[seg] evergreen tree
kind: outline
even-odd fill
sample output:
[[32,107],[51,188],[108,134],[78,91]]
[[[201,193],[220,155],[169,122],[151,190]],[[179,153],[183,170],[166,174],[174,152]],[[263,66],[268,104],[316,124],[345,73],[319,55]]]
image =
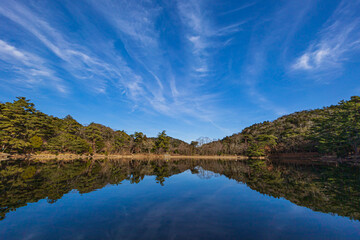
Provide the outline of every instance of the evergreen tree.
[[104,139],[101,132],[99,125],[94,123],[92,123],[86,127],[85,130],[85,136],[91,143],[92,148],[94,153],[100,152],[104,146]]
[[130,136],[123,131],[116,131],[114,135],[114,151],[119,153],[120,152],[129,147],[131,138],[130,137]]
[[3,153],[5,151],[14,152],[12,151],[20,152],[24,152],[30,144],[29,139],[34,132],[32,129],[34,122],[32,114],[36,112],[34,105],[30,101],[23,97],[19,97],[12,103],[7,102],[7,103],[1,105],[0,120],[0,140]]
[[154,151],[158,153],[167,152],[169,149],[170,140],[168,136],[166,134],[165,130],[158,134],[156,141],[155,139],[155,145],[153,149]]
[[133,140],[132,149],[132,153],[137,153],[142,151],[143,145],[146,140],[147,140],[147,136],[141,132],[135,132],[132,136]]

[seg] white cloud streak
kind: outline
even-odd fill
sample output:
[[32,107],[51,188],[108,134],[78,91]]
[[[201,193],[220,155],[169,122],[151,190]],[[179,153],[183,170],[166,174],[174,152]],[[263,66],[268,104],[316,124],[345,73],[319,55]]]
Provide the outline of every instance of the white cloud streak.
[[234,9],[221,13],[221,15],[225,15],[230,14],[241,11],[242,10],[246,9],[255,5],[257,3],[255,2],[251,2],[253,3],[244,4],[244,5]]
[[305,71],[313,74],[316,73],[326,73],[332,74],[334,70],[338,71],[351,54],[360,50],[360,18],[358,14],[358,10],[360,6],[360,1],[356,0],[352,1],[348,1],[342,0],[332,15],[324,25],[323,29],[319,32],[319,36],[317,40],[313,41],[303,54],[295,60],[292,66],[292,70]]
[[56,56],[62,60],[64,68],[76,79],[81,81],[83,85],[96,93],[105,93],[109,83],[116,79],[121,83],[129,97],[133,98],[141,93],[140,85],[142,80],[141,77],[133,73],[131,69],[126,66],[120,57],[116,58],[117,64],[113,65],[106,62],[95,56],[90,49],[75,43],[66,40],[64,36],[56,29],[38,15],[34,11],[23,5],[14,1],[8,1],[7,4],[0,5],[0,14],[6,17],[19,25],[29,32],[50,50]]
[[242,30],[241,26],[248,22],[248,20],[244,20],[224,26],[217,26],[214,21],[208,16],[204,1],[194,1],[188,0],[186,1],[178,1],[177,3],[179,15],[182,22],[185,27],[185,35],[190,43],[191,43],[192,51],[195,60],[193,66],[193,70],[196,76],[202,79],[209,76],[211,73],[212,60],[214,49],[224,47],[228,45],[228,39],[225,40],[226,44],[224,44],[224,40],[220,37],[228,37]]
[[19,85],[24,85],[28,87],[33,87],[33,85],[39,85],[44,86],[49,84],[55,88],[58,92],[65,94],[67,93],[67,89],[65,85],[61,79],[57,77],[54,72],[45,65],[45,60],[38,56],[25,51],[20,50],[14,46],[0,39],[0,60],[1,60],[9,64],[11,69],[13,69],[18,76],[19,77],[15,81],[19,83]]

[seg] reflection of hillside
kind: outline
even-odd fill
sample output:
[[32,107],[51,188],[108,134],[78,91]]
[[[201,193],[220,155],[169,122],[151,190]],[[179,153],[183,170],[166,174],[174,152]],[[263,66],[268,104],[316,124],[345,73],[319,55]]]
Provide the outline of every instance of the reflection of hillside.
[[257,159],[249,162],[210,160],[192,160],[164,161],[160,160],[144,161],[137,160],[127,161],[99,161],[49,162],[45,163],[25,162],[2,162],[0,166],[0,215],[3,219],[7,213],[25,205],[46,198],[51,204],[73,189],[77,190],[81,193],[87,193],[102,188],[108,184],[118,184],[125,180],[135,184],[140,182],[147,175],[156,176],[155,181],[163,186],[167,177],[189,170],[203,179],[207,179],[219,174],[246,184],[252,189],[264,194],[275,197],[283,197],[298,205],[304,206],[317,211],[336,214],[360,220],[360,177],[358,169],[343,167],[279,165],[273,165]]
[[328,213],[332,213],[349,217],[353,219],[360,220],[360,180],[359,169],[347,167],[312,166],[290,165],[276,165],[268,164],[264,161],[255,160],[247,163],[241,162],[225,162],[216,166],[208,165],[208,167],[203,166],[204,169],[222,174],[230,179],[245,183],[252,189],[264,194],[278,198],[282,197],[298,205],[307,207],[313,210]]

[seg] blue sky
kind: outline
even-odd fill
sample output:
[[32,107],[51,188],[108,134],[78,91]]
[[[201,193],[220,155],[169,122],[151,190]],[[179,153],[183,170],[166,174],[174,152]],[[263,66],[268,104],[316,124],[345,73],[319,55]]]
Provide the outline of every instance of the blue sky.
[[60,117],[70,114],[81,123],[88,124],[93,121],[130,133],[141,131],[150,136],[154,136],[164,128],[170,136],[190,141],[202,136],[220,138],[237,132],[254,123],[275,119],[281,115],[305,109],[312,109],[334,104],[353,95],[360,95],[360,0],[333,1],[329,0],[243,1],[188,0],[168,1],[110,1],[106,0],[70,1],[17,1],[7,0],[0,3],[0,102],[11,101],[17,96],[24,96],[32,100],[40,111]]

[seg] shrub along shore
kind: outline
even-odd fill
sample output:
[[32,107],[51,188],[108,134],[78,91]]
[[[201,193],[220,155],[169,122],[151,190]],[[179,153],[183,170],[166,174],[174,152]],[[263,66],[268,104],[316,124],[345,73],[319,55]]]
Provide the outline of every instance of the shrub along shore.
[[340,101],[339,104],[319,109],[302,111],[283,116],[273,121],[267,121],[255,124],[231,136],[202,145],[195,141],[189,143],[167,136],[165,131],[160,132],[157,137],[149,137],[141,132],[129,134],[122,130],[115,130],[97,123],[91,123],[87,125],[82,125],[69,115],[63,118],[54,117],[41,112],[36,109],[34,104],[24,97],[19,97],[12,102],[0,103],[0,153],[21,157],[30,156],[30,158],[45,158],[49,156],[60,159],[64,156],[75,156],[79,158],[97,157],[128,158],[137,158],[137,156],[145,156],[153,158],[168,156],[172,158],[195,158],[202,156],[214,156],[214,158],[243,158],[247,157],[254,158],[272,156],[277,156],[279,159],[287,154],[300,155],[312,154],[323,160],[337,158],[343,161],[357,161],[359,152],[360,140],[360,97],[354,95],[349,101]]

